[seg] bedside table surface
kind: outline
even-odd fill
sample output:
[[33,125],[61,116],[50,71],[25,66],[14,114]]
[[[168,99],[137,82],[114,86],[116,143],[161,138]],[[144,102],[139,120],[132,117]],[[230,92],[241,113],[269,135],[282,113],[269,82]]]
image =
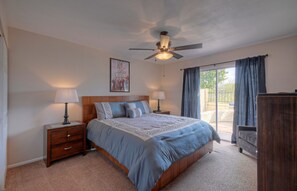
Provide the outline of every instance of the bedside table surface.
[[170,111],[164,111],[166,110],[158,111],[154,110],[153,113],[158,114],[170,114]]
[[70,124],[63,125],[62,123],[60,123],[49,124],[45,125],[46,130],[47,129],[54,129],[58,128],[69,127],[78,125],[82,125],[84,123],[73,121],[75,122],[71,122]]

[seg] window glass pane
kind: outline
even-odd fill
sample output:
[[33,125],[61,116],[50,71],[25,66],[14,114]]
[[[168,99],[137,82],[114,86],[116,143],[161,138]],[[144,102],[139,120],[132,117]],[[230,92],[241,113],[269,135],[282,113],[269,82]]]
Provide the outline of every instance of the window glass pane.
[[204,71],[201,71],[200,78],[200,93],[201,115],[201,119],[211,124],[216,130],[219,134],[222,139],[226,140],[231,141],[232,128],[233,124],[234,103],[235,81],[235,67],[228,67],[230,68],[216,69]]
[[217,95],[218,101],[217,99],[218,109],[217,130],[219,134],[222,139],[231,141],[231,137],[233,124],[234,104],[235,81],[235,68],[233,67],[229,68],[217,70],[218,74],[218,84]]
[[200,101],[201,107],[200,105],[201,111],[201,119],[209,123],[215,128],[216,128],[216,70],[208,70],[210,71],[205,71],[201,72],[200,77]]

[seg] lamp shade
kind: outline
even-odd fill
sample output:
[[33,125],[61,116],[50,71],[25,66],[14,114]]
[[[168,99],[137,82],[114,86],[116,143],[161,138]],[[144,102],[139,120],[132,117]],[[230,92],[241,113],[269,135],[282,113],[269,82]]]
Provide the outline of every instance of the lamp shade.
[[62,89],[58,89],[56,92],[55,102],[60,103],[70,103],[79,102],[79,101],[76,89],[68,88],[64,88]]
[[153,91],[152,99],[156,99],[163,100],[165,99],[165,95],[164,91],[155,91],[154,93]]

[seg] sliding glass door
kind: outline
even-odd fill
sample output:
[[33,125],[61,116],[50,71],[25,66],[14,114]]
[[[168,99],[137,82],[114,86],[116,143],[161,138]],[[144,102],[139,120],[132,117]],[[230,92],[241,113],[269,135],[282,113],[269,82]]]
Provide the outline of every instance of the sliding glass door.
[[211,124],[216,130],[219,134],[222,139],[230,141],[232,132],[233,121],[234,105],[235,79],[235,68],[229,65],[227,67],[215,68],[202,70],[200,76],[200,83],[201,88],[200,91],[201,113],[201,119]]

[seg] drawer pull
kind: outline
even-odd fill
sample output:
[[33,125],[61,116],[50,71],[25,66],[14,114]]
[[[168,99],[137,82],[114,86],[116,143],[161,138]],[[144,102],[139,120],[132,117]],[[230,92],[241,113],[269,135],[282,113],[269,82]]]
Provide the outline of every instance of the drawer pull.
[[64,148],[64,150],[69,150],[73,147],[71,146],[69,147]]
[[68,138],[72,135],[68,134],[67,137]]

